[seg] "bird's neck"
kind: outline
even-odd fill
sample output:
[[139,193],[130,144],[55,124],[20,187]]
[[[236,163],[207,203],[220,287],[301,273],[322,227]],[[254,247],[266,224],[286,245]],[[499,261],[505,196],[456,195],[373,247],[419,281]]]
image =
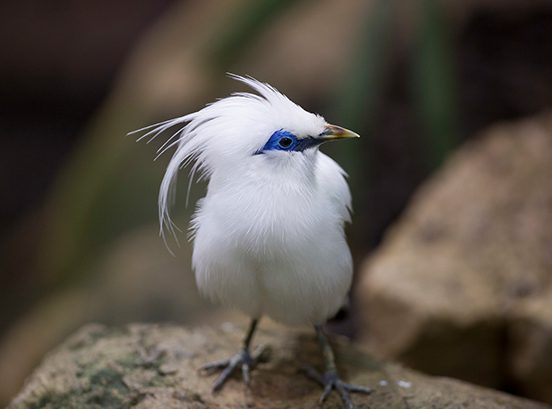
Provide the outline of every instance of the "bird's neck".
[[273,194],[281,194],[297,192],[306,193],[314,188],[317,180],[316,176],[317,162],[319,154],[317,149],[312,152],[280,155],[261,155],[253,160],[215,170],[211,175],[209,185],[209,192],[219,192],[223,191],[238,192],[251,189],[257,190],[262,194],[269,192]]

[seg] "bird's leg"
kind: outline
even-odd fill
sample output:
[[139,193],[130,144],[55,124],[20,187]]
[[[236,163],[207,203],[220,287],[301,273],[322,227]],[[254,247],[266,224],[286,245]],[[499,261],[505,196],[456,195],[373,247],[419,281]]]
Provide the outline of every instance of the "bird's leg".
[[213,392],[219,391],[223,386],[237,367],[241,367],[243,382],[248,385],[250,381],[250,371],[260,362],[266,361],[268,357],[264,352],[268,350],[261,347],[256,349],[251,355],[250,350],[250,345],[258,323],[258,319],[253,319],[250,324],[248,331],[244,340],[242,349],[231,358],[206,364],[199,369],[208,374],[221,370],[220,374],[213,384]]
[[344,383],[338,376],[333,351],[329,342],[320,325],[314,325],[318,340],[321,346],[325,364],[325,373],[322,375],[312,368],[309,367],[305,368],[306,374],[321,385],[324,389],[319,402],[323,402],[329,395],[334,388],[339,393],[344,404],[347,409],[353,409],[353,405],[349,393],[350,392],[362,393],[367,394],[371,393],[371,388]]

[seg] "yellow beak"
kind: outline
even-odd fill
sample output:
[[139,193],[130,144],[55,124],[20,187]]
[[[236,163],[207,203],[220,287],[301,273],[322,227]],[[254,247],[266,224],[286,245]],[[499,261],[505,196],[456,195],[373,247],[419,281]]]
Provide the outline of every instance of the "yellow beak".
[[324,131],[319,135],[315,138],[323,141],[327,141],[339,139],[358,138],[361,136],[350,130],[334,125],[330,124],[326,124]]

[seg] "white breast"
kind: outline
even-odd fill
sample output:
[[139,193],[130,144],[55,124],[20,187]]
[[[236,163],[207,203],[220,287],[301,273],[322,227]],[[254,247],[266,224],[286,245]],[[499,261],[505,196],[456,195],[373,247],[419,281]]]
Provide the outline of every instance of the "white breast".
[[336,163],[325,155],[315,151],[310,156],[300,153],[302,159],[292,158],[294,166],[286,166],[279,157],[280,172],[264,163],[271,158],[263,155],[238,173],[229,171],[212,174],[207,195],[200,204],[193,221],[195,232],[193,263],[199,288],[203,293],[225,305],[238,308],[252,317],[266,315],[285,324],[320,323],[336,312],[343,303],[351,283],[352,271],[352,259],[344,236],[343,225],[349,216],[350,194],[342,171]]

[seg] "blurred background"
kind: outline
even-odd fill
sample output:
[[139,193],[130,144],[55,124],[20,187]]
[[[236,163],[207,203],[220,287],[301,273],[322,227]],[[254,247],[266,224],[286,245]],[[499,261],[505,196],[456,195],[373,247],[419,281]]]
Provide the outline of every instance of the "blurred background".
[[[219,320],[222,313],[197,296],[190,267],[190,245],[183,239],[172,258],[158,235],[156,194],[169,154],[153,162],[159,142],[138,144],[125,133],[152,123],[193,111],[241,87],[225,76],[225,72],[250,75],[272,84],[305,108],[363,135],[359,143],[323,147],[349,172],[355,212],[349,236],[358,270],[350,308],[335,319],[333,330],[355,338],[377,353],[427,372],[455,377],[552,403],[552,306],[549,287],[552,277],[552,115],[546,111],[552,104],[552,2],[541,0],[422,0],[415,2],[380,0],[231,0],[227,1],[151,0],[119,2],[7,0],[0,3],[0,135],[2,143],[0,169],[0,405],[7,403],[42,356],[82,324],[93,321],[115,324],[137,321],[174,321],[191,325]],[[175,212],[180,226],[185,227],[192,210],[181,199]],[[201,197],[204,185],[193,188],[192,198]]]

